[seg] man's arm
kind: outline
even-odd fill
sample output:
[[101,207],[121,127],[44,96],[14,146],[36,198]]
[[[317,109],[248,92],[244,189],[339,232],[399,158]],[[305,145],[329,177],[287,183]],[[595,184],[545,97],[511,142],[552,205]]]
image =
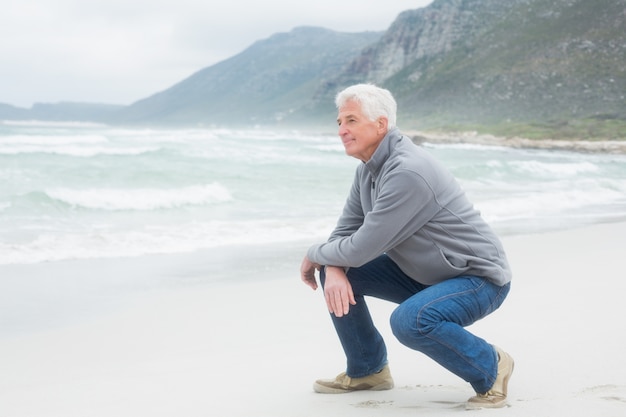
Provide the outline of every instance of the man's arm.
[[308,286],[315,290],[319,287],[318,286],[315,275],[315,270],[320,270],[321,266],[309,260],[309,258],[305,256],[301,264],[300,270],[301,276],[302,281]]
[[325,279],[324,292],[325,298],[329,312],[335,314],[336,317],[341,317],[346,314],[348,314],[350,305],[355,305],[356,303],[351,285],[343,268],[329,266],[325,268]]
[[399,170],[387,177],[381,187],[380,192],[371,210],[365,215],[362,226],[349,236],[342,236],[325,243],[311,247],[306,255],[310,258],[321,264],[355,267],[361,266],[394,247],[415,233],[437,213],[440,207],[434,196],[433,191],[421,176],[411,171]]
[[[335,314],[338,318],[348,313],[350,305],[356,305],[351,285],[348,280],[345,272],[343,268],[329,266],[325,268],[326,279],[324,289],[325,298],[329,312]],[[302,262],[300,270],[302,281],[315,291],[318,287],[315,275],[315,271],[321,269],[320,265],[312,262],[305,256]]]

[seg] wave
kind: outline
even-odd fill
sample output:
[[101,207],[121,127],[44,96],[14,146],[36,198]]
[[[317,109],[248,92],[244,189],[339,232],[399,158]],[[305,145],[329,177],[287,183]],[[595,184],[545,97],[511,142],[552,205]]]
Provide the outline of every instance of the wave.
[[143,154],[156,152],[161,149],[158,147],[86,147],[75,146],[53,147],[29,146],[18,146],[9,148],[0,148],[0,155],[40,154],[48,154],[69,156],[76,157],[92,157],[100,155],[119,156],[135,156]]
[[308,149],[312,149],[318,151],[323,152],[338,153],[342,155],[345,153],[345,149],[343,145],[341,143],[337,143],[335,144],[331,144],[311,145],[307,146]]
[[134,156],[158,151],[161,147],[153,145],[149,146],[145,145],[141,146],[116,145],[111,143],[107,137],[102,135],[57,135],[53,136],[41,135],[12,135],[4,137],[0,137],[0,155],[41,154],[48,154],[69,156],[76,157],[90,157],[101,155]]
[[258,220],[192,222],[172,225],[156,225],[130,230],[101,230],[94,228],[87,232],[81,231],[56,233],[52,230],[43,231],[29,242],[24,242],[7,244],[0,241],[0,264],[27,264],[75,259],[111,258],[134,257],[155,254],[189,253],[197,250],[221,247],[248,245],[264,245],[313,239],[324,240],[329,232],[328,225],[332,224],[331,219],[319,219],[305,224],[280,220]]
[[244,141],[248,144],[253,143],[261,143],[284,142],[291,143],[296,142],[300,143],[333,142],[339,142],[338,136],[308,134],[296,131],[247,130],[242,130],[222,128],[204,129],[195,129],[191,128],[177,129],[136,129],[112,128],[106,130],[106,133],[116,138],[122,138],[125,140],[158,142],[169,143],[184,143],[188,144],[219,141],[223,141],[227,143],[236,143],[239,141]]
[[53,136],[45,135],[12,135],[4,137],[0,137],[0,145],[32,145],[53,146],[71,144],[94,144],[107,143],[108,139],[104,136],[100,135],[83,135],[57,135]]
[[54,121],[32,120],[0,120],[0,124],[8,126],[31,127],[69,127],[74,128],[78,127],[82,128],[87,127],[106,127],[106,125],[101,123],[92,122],[70,121]]
[[233,199],[228,189],[217,183],[169,189],[148,188],[138,189],[101,188],[81,190],[66,188],[57,188],[46,190],[45,194],[50,198],[72,206],[96,210],[106,210],[110,211],[131,210],[145,211],[163,209],[169,209],[193,205],[201,205],[226,202]]
[[446,150],[444,149],[457,150],[469,150],[484,151],[488,150],[501,151],[508,151],[511,149],[508,147],[496,145],[479,144],[465,143],[454,143],[446,144],[434,143],[426,141],[421,143],[421,146],[432,149],[439,149]]
[[620,212],[619,207],[626,208],[626,200],[624,196],[624,190],[625,184],[614,182],[603,187],[598,186],[598,181],[587,180],[577,182],[577,187],[553,184],[545,184],[545,189],[540,190],[530,189],[518,189],[516,194],[508,195],[503,194],[499,197],[492,196],[476,203],[477,207],[488,221],[501,222],[517,219],[537,219],[553,217],[559,217],[566,218],[573,213],[586,213],[591,217],[595,214],[604,211],[607,206],[612,206],[615,211]]
[[511,166],[523,172],[529,173],[542,176],[558,175],[561,176],[570,176],[578,174],[596,172],[600,169],[598,166],[590,162],[564,162],[560,163],[552,162],[542,162],[534,160],[528,161],[514,161],[510,162]]

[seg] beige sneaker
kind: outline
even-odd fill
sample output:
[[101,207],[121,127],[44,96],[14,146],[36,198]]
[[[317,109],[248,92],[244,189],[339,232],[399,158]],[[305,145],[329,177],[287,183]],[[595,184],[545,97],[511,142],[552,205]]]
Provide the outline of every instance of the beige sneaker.
[[466,409],[471,410],[486,408],[500,408],[507,405],[507,394],[508,382],[512,374],[514,367],[514,360],[509,354],[496,347],[496,349],[498,356],[498,369],[496,381],[490,390],[485,393],[477,393],[477,395],[469,399],[466,404]]
[[351,378],[344,372],[340,374],[333,380],[317,380],[313,386],[314,391],[318,393],[334,394],[345,393],[358,390],[371,390],[375,391],[382,390],[388,390],[394,388],[394,383],[387,364],[383,369],[377,373],[360,378]]

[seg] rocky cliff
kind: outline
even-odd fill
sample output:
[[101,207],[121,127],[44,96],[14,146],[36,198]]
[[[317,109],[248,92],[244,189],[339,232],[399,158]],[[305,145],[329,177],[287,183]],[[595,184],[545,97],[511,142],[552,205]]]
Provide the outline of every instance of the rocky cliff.
[[626,0],[507,0],[438,0],[426,8],[403,12],[378,42],[367,48],[349,64],[347,71],[327,84],[334,90],[354,82],[373,82],[389,88],[397,97],[403,119],[419,126],[419,120],[434,123],[455,121],[481,123],[493,123],[501,121],[536,122],[577,118],[611,118],[626,119]]

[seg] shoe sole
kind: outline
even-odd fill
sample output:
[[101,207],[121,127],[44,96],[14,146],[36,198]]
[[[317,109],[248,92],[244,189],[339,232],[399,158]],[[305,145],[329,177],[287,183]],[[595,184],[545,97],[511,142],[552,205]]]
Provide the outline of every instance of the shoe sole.
[[502,402],[496,403],[475,403],[467,402],[466,405],[465,409],[468,410],[494,409],[495,409],[507,407],[508,403],[506,397],[505,397]]
[[379,391],[392,389],[394,386],[394,384],[389,382],[384,382],[370,388],[364,389],[352,389],[336,388],[330,387],[320,384],[316,382],[313,386],[313,390],[317,393],[328,394],[340,394],[353,392],[358,391]]

